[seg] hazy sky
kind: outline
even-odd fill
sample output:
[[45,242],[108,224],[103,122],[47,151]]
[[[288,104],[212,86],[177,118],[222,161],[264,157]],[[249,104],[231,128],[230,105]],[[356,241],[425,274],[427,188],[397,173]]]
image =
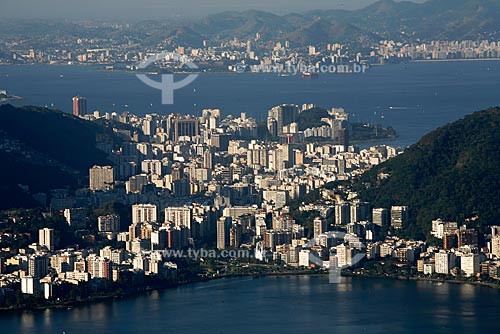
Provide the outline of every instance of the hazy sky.
[[[360,8],[377,0],[248,0],[244,1],[228,0],[0,0],[0,17],[25,18],[68,18],[73,19],[78,18],[87,19],[91,18],[102,19],[110,18],[115,19],[136,19],[141,20],[151,18],[166,18],[178,15],[183,16],[199,16],[229,10],[235,10],[258,9],[280,13],[298,12],[316,9],[349,9]],[[412,0],[416,2],[425,2],[425,0]]]

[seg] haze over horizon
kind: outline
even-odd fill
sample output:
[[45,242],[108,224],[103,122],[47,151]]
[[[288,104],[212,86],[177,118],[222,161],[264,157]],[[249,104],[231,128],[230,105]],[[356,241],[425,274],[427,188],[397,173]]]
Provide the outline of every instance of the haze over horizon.
[[[230,0],[145,0],[141,1],[133,0],[89,0],[85,1],[67,0],[46,0],[42,1],[36,0],[3,0],[2,9],[0,13],[0,17],[5,18],[76,19],[134,19],[138,20],[176,17],[198,17],[210,14],[231,10],[239,11],[252,9],[268,11],[280,14],[320,9],[344,9],[349,10],[362,8],[378,0],[315,0],[311,1],[295,0],[277,0],[273,1],[263,0],[250,0],[243,2],[237,2]],[[428,0],[411,0],[415,2],[421,3]]]

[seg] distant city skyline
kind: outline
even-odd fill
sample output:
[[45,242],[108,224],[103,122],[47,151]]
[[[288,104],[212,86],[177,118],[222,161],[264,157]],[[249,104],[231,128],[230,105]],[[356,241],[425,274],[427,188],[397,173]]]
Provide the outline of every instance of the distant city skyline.
[[[268,11],[280,14],[320,9],[344,9],[349,10],[361,8],[377,1],[378,0],[316,0],[307,2],[300,0],[278,0],[274,1],[258,0],[251,0],[243,2],[237,2],[230,0],[149,0],[140,1],[124,0],[89,0],[84,2],[63,0],[46,0],[42,2],[37,0],[3,0],[0,17],[5,18],[76,19],[134,19],[138,20],[177,17],[198,17],[219,12],[230,10],[238,11],[252,9]],[[411,0],[421,3],[427,0]]]

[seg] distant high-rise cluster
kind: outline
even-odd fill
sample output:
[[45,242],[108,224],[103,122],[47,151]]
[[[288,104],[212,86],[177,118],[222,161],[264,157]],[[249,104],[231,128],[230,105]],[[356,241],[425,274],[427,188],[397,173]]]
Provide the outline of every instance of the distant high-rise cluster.
[[76,116],[80,116],[87,115],[87,99],[84,97],[76,96],[72,98],[73,104],[73,115]]
[[283,126],[288,125],[296,121],[299,111],[298,105],[284,104],[274,107],[268,111],[268,118],[267,123],[269,132],[274,136],[279,136],[283,134]]

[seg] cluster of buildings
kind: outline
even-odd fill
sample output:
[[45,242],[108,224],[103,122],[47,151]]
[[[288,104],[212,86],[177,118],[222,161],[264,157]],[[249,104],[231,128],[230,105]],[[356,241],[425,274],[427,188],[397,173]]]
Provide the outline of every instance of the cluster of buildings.
[[310,142],[312,139],[327,140],[332,143],[340,146],[349,147],[349,122],[348,115],[343,108],[333,108],[328,111],[328,117],[322,118],[321,121],[323,125],[315,127],[309,127],[300,131],[297,121],[299,114],[303,111],[314,108],[314,105],[308,104],[304,104],[300,110],[298,105],[282,105],[274,107],[268,111],[267,126],[269,133],[275,137],[281,137],[287,143],[298,143],[305,142],[308,138]]
[[[481,248],[477,230],[459,225],[455,222],[444,222],[440,219],[432,221],[432,235],[442,240],[444,246],[432,246],[422,240],[408,240],[395,236],[395,232],[404,227],[410,217],[409,207],[403,206],[393,206],[389,209],[383,208],[372,208],[368,202],[362,202],[358,200],[344,201],[337,197],[333,205],[326,205],[324,201],[332,198],[328,191],[323,190],[321,204],[310,204],[302,206],[300,210],[320,212],[319,216],[314,219],[312,224],[313,238],[305,238],[302,226],[296,225],[294,220],[287,216],[273,219],[273,225],[280,229],[284,220],[290,227],[286,233],[278,236],[265,234],[262,240],[261,252],[256,254],[263,260],[279,260],[290,266],[308,268],[312,267],[329,269],[355,267],[358,273],[374,274],[364,270],[363,265],[365,260],[378,260],[391,259],[399,268],[406,268],[407,275],[438,278],[449,278],[487,280],[500,280],[500,227],[491,225],[491,233],[485,235],[485,246]],[[386,275],[397,275],[397,272],[385,272]]]
[[280,260],[290,266],[330,268],[334,266],[340,268],[356,265],[363,259],[378,259],[393,255],[399,257],[404,261],[416,261],[420,253],[420,249],[426,245],[423,241],[407,241],[393,237],[386,239],[382,237],[390,230],[400,230],[409,222],[409,209],[405,206],[393,206],[389,209],[385,208],[373,208],[369,202],[363,202],[358,199],[344,200],[332,190],[323,189],[320,198],[313,203],[304,203],[297,208],[301,212],[307,212],[319,214],[312,221],[311,233],[308,238],[304,233],[303,226],[297,225],[291,216],[282,212],[273,216],[273,231],[286,232],[284,238],[277,239],[271,235],[264,234],[262,260],[266,256],[275,260]]
[[461,41],[431,41],[430,43],[414,44],[409,44],[385,40],[379,44],[371,54],[372,57],[382,57],[379,61],[383,59],[387,60],[392,58],[414,60],[450,60],[473,59],[479,59],[500,58],[500,41],[490,41],[486,40],[478,41],[467,40]]
[[498,226],[491,226],[491,233],[486,236],[486,246],[480,248],[478,238],[479,238],[477,230],[468,228],[464,225],[460,226],[455,222],[446,222],[440,219],[432,221],[432,229],[431,233],[434,237],[442,240],[443,244],[442,248],[432,248],[432,253],[422,254],[418,262],[418,271],[428,275],[439,274],[466,277],[473,277],[482,275],[496,279],[500,279],[500,238]]
[[177,272],[177,265],[165,258],[164,254],[152,251],[140,253],[133,255],[123,249],[113,249],[109,246],[93,251],[86,249],[56,249],[56,236],[52,228],[39,229],[38,242],[32,244],[8,258],[2,258],[0,270],[0,305],[4,305],[18,290],[24,295],[32,295],[52,300],[59,299],[64,300],[68,298],[70,291],[81,291],[81,287],[88,287],[91,282],[97,287],[105,281],[116,282],[138,274],[145,275],[155,275],[164,279],[175,279]]
[[[141,63],[165,50],[170,50],[179,55],[185,56],[195,63],[198,71],[238,71],[237,63],[264,68],[275,68],[277,73],[285,73],[287,68],[319,68],[324,65],[347,64],[378,64],[398,60],[431,60],[500,58],[500,42],[486,40],[474,41],[470,40],[458,41],[432,41],[428,43],[407,43],[390,40],[383,40],[371,46],[371,51],[364,53],[351,51],[349,47],[338,43],[324,43],[302,47],[296,47],[289,41],[265,41],[258,32],[253,38],[246,40],[241,40],[236,37],[222,41],[216,45],[205,40],[201,45],[185,45],[165,39],[154,45],[144,45],[143,41],[125,37],[111,40],[105,38],[77,37],[59,38],[57,46],[46,47],[36,45],[40,41],[27,39],[20,41],[0,40],[0,50],[5,50],[0,57],[0,63],[39,63],[100,64],[111,70],[118,69],[138,70]],[[191,70],[173,58],[166,56],[154,65],[157,70],[166,69],[172,71],[182,71]]]
[[[199,46],[181,45],[177,42],[164,40],[155,45],[145,45],[143,40],[135,40],[125,37],[111,40],[103,38],[77,37],[70,36],[66,38],[59,36],[54,45],[48,46],[38,46],[39,40],[24,39],[20,41],[0,40],[0,50],[4,51],[0,57],[0,63],[94,64],[102,65],[109,69],[121,69],[138,70],[140,63],[165,50],[170,50],[178,55],[186,56],[197,65],[199,71],[235,71],[234,65],[241,62],[252,65],[277,65],[290,66],[326,64],[338,64],[361,60],[361,53],[350,55],[347,48],[343,45],[336,43],[331,43],[319,46],[295,47],[288,41],[274,43],[262,39],[260,34],[256,33],[253,39],[241,41],[237,37],[215,44],[205,40]],[[176,60],[167,56],[156,63],[155,67],[176,71],[182,71],[189,70]]]
[[[103,281],[120,282],[135,275],[165,278],[174,278],[177,271],[176,260],[167,250],[198,249],[202,246],[215,250],[248,249],[259,260],[300,268],[321,267],[325,268],[355,266],[364,258],[372,260],[392,257],[401,263],[415,265],[415,272],[429,275],[442,274],[467,277],[483,274],[498,279],[498,257],[500,253],[500,235],[497,228],[493,229],[488,248],[479,249],[477,231],[439,220],[432,223],[432,236],[443,240],[444,247],[430,247],[423,241],[404,240],[393,235],[406,227],[411,217],[411,209],[403,205],[381,208],[361,200],[347,188],[341,197],[337,188],[327,186],[336,181],[347,180],[400,153],[399,149],[383,145],[362,149],[349,145],[348,114],[341,108],[331,109],[323,121],[329,129],[328,142],[303,142],[304,131],[298,131],[296,121],[302,112],[314,106],[279,105],[268,110],[267,129],[271,139],[257,138],[257,122],[243,113],[238,117],[228,116],[223,118],[219,109],[204,109],[200,116],[151,114],[141,117],[127,113],[88,113],[82,97],[75,97],[74,114],[90,121],[103,120],[121,140],[119,144],[104,141],[97,144],[113,164],[89,168],[89,187],[74,191],[59,189],[33,196],[53,214],[60,213],[69,228],[85,247],[60,249],[57,230],[49,228],[40,229],[38,242],[21,249],[4,252],[0,264],[0,298],[19,290],[24,294],[42,295],[48,298],[62,298],[76,287]],[[88,214],[91,210],[105,207],[109,203],[120,203],[130,208],[130,219],[111,211],[98,216],[96,221],[91,221]],[[115,247],[94,247],[98,240],[109,240]],[[318,196],[304,203],[305,195],[318,189]]]
[[[304,227],[294,221],[287,205],[290,200],[299,199],[309,192],[333,181],[346,179],[398,154],[399,150],[384,145],[361,150],[348,144],[347,138],[322,144],[301,142],[298,138],[301,132],[289,131],[300,112],[313,106],[281,105],[269,110],[269,119],[275,134],[272,141],[256,138],[257,122],[243,113],[238,117],[223,117],[218,109],[204,109],[200,116],[178,115],[148,115],[141,117],[127,113],[88,113],[84,97],[74,97],[74,114],[90,121],[105,120],[122,142],[117,146],[109,142],[98,142],[98,147],[108,154],[111,165],[90,167],[88,187],[76,190],[60,189],[34,196],[42,206],[63,217],[68,227],[86,248],[60,249],[56,230],[48,228],[40,230],[38,242],[20,250],[12,250],[4,254],[1,281],[2,291],[21,289],[24,294],[43,294],[48,298],[59,298],[73,286],[101,280],[116,281],[137,273],[170,277],[176,266],[162,250],[196,248],[202,245],[218,250],[243,248],[252,249],[261,241],[264,245],[263,260],[282,252],[284,247],[302,244],[306,236]],[[88,214],[91,210],[104,207],[108,203],[121,203],[131,208],[130,221],[113,212],[108,212],[91,221]],[[347,135],[346,127],[347,115],[343,109],[331,109],[329,123],[334,133]],[[120,247],[100,249],[93,246],[98,240],[111,240]],[[361,203],[352,213],[360,219],[366,216],[366,209]],[[350,220],[339,212],[339,225]],[[321,210],[331,214],[335,204]]]

